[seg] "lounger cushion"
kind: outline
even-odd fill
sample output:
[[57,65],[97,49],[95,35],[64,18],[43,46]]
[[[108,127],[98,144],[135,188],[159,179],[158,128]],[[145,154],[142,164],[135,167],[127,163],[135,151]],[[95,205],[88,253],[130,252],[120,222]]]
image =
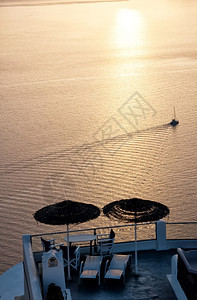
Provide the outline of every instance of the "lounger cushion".
[[108,270],[105,276],[106,279],[120,279],[123,274],[123,271],[121,270],[115,269],[111,269],[109,270]]
[[83,270],[96,270],[98,273],[99,268],[100,270],[100,265],[102,258],[99,256],[88,256],[85,262]]
[[98,271],[96,270],[84,270],[80,276],[80,278],[96,278],[98,273]]
[[129,260],[130,256],[128,255],[116,255],[116,253],[113,257],[113,259],[111,261],[110,265],[110,269],[124,269],[125,264],[127,264]]

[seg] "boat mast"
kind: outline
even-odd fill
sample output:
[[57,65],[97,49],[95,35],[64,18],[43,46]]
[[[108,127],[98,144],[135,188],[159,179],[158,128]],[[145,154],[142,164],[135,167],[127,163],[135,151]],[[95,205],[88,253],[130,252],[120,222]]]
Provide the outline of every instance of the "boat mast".
[[175,106],[174,107],[174,119],[176,119],[176,117]]
[[176,116],[175,107],[174,105],[174,117],[170,123],[170,125],[175,126],[178,124],[180,123],[178,122],[180,121],[176,120]]

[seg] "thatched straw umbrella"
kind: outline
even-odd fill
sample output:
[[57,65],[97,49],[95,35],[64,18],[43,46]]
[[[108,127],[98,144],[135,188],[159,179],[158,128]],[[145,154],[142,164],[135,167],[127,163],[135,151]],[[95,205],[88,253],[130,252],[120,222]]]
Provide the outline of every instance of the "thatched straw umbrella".
[[51,225],[67,225],[67,241],[68,269],[68,278],[70,281],[71,277],[70,275],[69,252],[69,224],[77,224],[81,223],[97,218],[100,214],[100,209],[97,207],[91,204],[82,203],[69,200],[68,200],[47,206],[39,210],[34,214],[34,218],[39,222]]
[[103,213],[111,219],[115,220],[116,219],[120,220],[126,223],[135,223],[135,271],[138,275],[137,258],[137,227],[136,223],[142,222],[155,221],[161,219],[169,214],[169,208],[162,204],[154,201],[138,199],[139,198],[134,198],[130,199],[125,199],[117,201],[112,202],[103,207]]

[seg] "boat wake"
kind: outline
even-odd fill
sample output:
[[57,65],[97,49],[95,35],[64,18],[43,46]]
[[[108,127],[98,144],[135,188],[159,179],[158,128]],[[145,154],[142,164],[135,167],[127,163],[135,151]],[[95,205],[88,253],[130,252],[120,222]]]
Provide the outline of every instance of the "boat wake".
[[80,4],[87,4],[94,3],[113,2],[124,2],[129,0],[72,0],[74,1],[58,0],[54,1],[54,0],[50,2],[46,0],[32,1],[21,0],[19,1],[12,0],[9,2],[7,2],[0,0],[0,7],[6,7],[25,6],[46,6],[57,5],[61,5]]
[[81,145],[63,149],[56,151],[37,156],[26,160],[20,161],[14,162],[16,163],[7,164],[0,166],[0,175],[5,175],[22,170],[23,169],[27,169],[31,167],[35,167],[37,165],[45,164],[61,158],[70,157],[74,154],[82,155],[86,152],[96,151],[100,152],[100,150],[103,146],[103,149],[107,149],[108,152],[112,154],[114,153],[124,145],[132,142],[133,138],[139,136],[137,135],[143,134],[147,132],[155,132],[159,131],[164,130],[170,126],[170,122],[166,124],[164,124],[151,127],[145,129],[139,130],[133,132],[127,133],[106,139],[95,141],[89,143],[85,143]]

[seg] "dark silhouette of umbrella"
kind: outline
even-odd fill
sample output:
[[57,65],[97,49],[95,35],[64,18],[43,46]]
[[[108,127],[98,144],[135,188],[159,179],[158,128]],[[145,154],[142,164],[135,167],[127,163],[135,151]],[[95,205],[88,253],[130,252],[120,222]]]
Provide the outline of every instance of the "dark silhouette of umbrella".
[[68,279],[71,279],[70,275],[69,252],[69,225],[72,224],[77,224],[81,223],[97,218],[100,214],[100,210],[98,207],[91,204],[82,203],[69,200],[67,200],[57,203],[44,207],[39,210],[34,214],[34,218],[39,222],[51,225],[67,225],[67,242],[68,248],[67,246],[68,264]]
[[129,199],[124,199],[117,201],[112,202],[103,207],[103,213],[109,218],[115,220],[120,220],[126,223],[135,223],[135,271],[138,275],[137,260],[137,228],[136,223],[142,222],[155,221],[161,219],[169,214],[169,208],[162,204],[154,201],[146,200],[135,198]]

